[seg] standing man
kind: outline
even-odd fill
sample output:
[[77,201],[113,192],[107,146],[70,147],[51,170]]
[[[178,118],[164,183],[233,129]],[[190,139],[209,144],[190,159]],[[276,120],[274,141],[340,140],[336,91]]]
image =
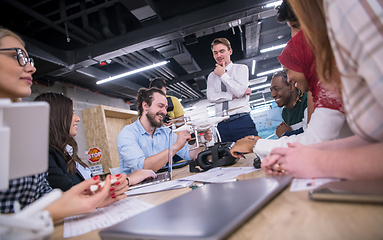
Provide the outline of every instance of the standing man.
[[249,114],[251,110],[248,101],[252,89],[248,88],[249,76],[249,71],[247,66],[242,64],[233,64],[230,59],[233,50],[232,49],[229,41],[225,38],[217,38],[212,42],[211,47],[216,64],[216,66],[213,72],[209,74],[207,84],[207,97],[210,102],[215,103],[215,107],[216,115],[221,116],[226,110],[235,109],[235,110],[229,112],[230,118],[218,124],[218,129],[223,143],[224,142],[234,142],[246,136],[252,135],[257,137],[258,133],[254,123]]
[[[156,171],[163,167],[168,161],[168,150],[171,131],[168,127],[163,126],[163,119],[167,112],[167,101],[165,95],[160,89],[155,88],[147,89],[143,88],[138,91],[137,100],[136,99],[139,119],[133,123],[124,127],[117,136],[117,149],[119,154],[120,166],[123,173],[130,173],[140,169],[149,169]],[[174,156],[176,153],[185,160],[196,159],[199,152],[203,150],[203,147],[189,151],[187,147],[187,142],[191,137],[189,131],[180,131],[177,135],[173,133],[172,155]],[[212,139],[212,134],[209,129],[205,135],[205,139],[209,141]]]

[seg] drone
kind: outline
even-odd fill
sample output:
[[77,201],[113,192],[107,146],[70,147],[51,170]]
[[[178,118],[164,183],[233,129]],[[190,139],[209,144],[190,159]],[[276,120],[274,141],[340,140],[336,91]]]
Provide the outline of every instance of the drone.
[[[212,117],[208,117],[208,114],[204,115],[200,113],[198,114],[194,114],[187,116],[185,116],[170,120],[169,122],[172,122],[171,128],[173,132],[187,131],[193,136],[189,144],[193,144],[196,143],[196,146],[189,149],[190,150],[196,149],[203,145],[206,145],[208,143],[204,137],[204,132],[212,128],[213,128],[215,133],[218,138],[218,141],[215,140],[214,142],[221,142],[221,138],[219,132],[217,128],[217,124],[222,121],[227,120],[229,117],[228,112],[241,108],[242,107],[239,107],[224,111],[221,117],[216,116]],[[180,123],[173,123],[178,121],[183,121]],[[181,126],[177,128],[177,126]]]

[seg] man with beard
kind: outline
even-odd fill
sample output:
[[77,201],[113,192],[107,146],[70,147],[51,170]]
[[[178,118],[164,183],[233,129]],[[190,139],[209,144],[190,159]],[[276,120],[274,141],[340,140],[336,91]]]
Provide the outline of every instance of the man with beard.
[[[167,102],[165,94],[159,89],[155,88],[147,89],[141,88],[138,92],[136,101],[139,119],[133,123],[124,127],[117,136],[117,149],[119,153],[120,167],[123,173],[131,173],[138,169],[149,169],[156,171],[163,167],[168,161],[168,153],[170,133],[172,131],[167,127],[162,125],[164,117],[167,113]],[[172,155],[178,154],[182,159],[187,160],[195,159],[203,148],[201,148],[189,151],[186,142],[192,138],[188,131],[180,131],[177,135],[173,133],[173,138]],[[205,138],[208,142],[213,138],[210,130],[205,133]]]
[[213,72],[209,74],[207,84],[207,98],[210,102],[215,103],[215,111],[217,116],[222,116],[226,110],[236,109],[228,112],[230,118],[218,124],[218,129],[223,143],[224,142],[234,142],[246,136],[252,135],[257,137],[258,133],[254,123],[249,114],[251,110],[249,104],[249,96],[252,92],[250,88],[248,88],[249,80],[249,71],[247,66],[242,64],[235,64],[231,62],[230,57],[233,51],[230,42],[225,38],[216,38],[211,44],[213,56],[216,62],[216,66]]
[[294,135],[302,133],[306,129],[307,123],[307,93],[304,93],[295,87],[293,82],[289,83],[287,80],[287,76],[286,72],[282,71],[274,72],[271,82],[270,90],[272,96],[279,107],[284,107],[282,111],[282,117],[284,121],[277,127],[276,132],[278,137]]

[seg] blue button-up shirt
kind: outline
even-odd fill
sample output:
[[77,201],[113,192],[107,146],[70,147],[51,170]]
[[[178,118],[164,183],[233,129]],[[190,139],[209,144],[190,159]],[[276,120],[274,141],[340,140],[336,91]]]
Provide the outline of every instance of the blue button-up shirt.
[[[133,123],[124,127],[117,136],[117,148],[119,155],[120,167],[123,173],[128,174],[138,169],[143,169],[145,158],[159,153],[169,148],[169,139],[171,130],[167,127],[163,126],[155,129],[153,137],[146,131],[138,119]],[[176,153],[184,160],[191,160],[187,144],[180,150]],[[177,135],[173,133],[173,145],[176,141]]]

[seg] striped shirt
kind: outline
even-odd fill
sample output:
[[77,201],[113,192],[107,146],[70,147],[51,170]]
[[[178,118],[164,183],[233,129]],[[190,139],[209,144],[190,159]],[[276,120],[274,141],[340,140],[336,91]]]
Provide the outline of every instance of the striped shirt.
[[324,6],[329,37],[334,53],[337,66],[341,74],[343,100],[348,123],[353,132],[364,139],[370,142],[383,142],[383,0],[324,0]]

